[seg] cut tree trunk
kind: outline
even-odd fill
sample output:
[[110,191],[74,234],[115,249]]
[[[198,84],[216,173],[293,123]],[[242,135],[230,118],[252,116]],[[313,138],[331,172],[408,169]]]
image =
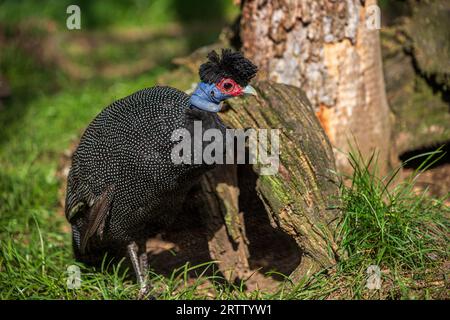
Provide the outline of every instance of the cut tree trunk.
[[301,88],[305,91],[315,110],[321,123],[333,145],[338,169],[345,172],[350,172],[346,154],[351,149],[350,144],[357,145],[363,156],[367,157],[376,150],[378,155],[380,173],[386,173],[395,159],[393,140],[391,136],[391,118],[385,94],[378,30],[367,28],[366,19],[372,19],[376,1],[344,0],[304,0],[300,1],[280,0],[273,1],[259,0],[243,0],[240,35],[244,53],[260,67],[259,79],[268,79],[281,83],[290,84]]
[[[256,164],[252,167],[257,177],[255,190],[248,197],[258,197],[262,203],[265,212],[261,213],[267,215],[273,228],[278,228],[294,240],[302,253],[298,266],[293,270],[291,277],[297,278],[307,275],[334,264],[337,252],[334,237],[334,229],[338,214],[336,207],[338,191],[332,150],[328,140],[318,121],[310,104],[304,93],[296,87],[264,81],[254,84],[259,94],[259,98],[233,99],[230,103],[230,108],[221,114],[221,118],[232,128],[280,129],[280,151],[278,172],[273,175],[261,175],[261,166]],[[249,244],[246,235],[246,216],[252,214],[239,207],[240,188],[236,165],[224,165],[207,174],[202,181],[204,199],[208,202],[205,211],[209,216],[209,244],[211,256],[222,263],[218,264],[222,270],[233,270],[235,277],[244,278],[248,273]],[[240,199],[242,203],[253,199]]]
[[[197,192],[190,199],[200,199],[191,215],[201,213],[209,256],[216,261],[219,268],[229,280],[246,279],[258,270],[267,271],[276,270],[295,279],[306,276],[335,264],[337,256],[335,229],[339,217],[338,204],[338,184],[335,172],[335,161],[331,145],[315,114],[314,110],[304,92],[297,87],[268,81],[259,81],[252,84],[258,92],[258,97],[236,98],[228,101],[228,107],[219,115],[229,128],[280,129],[279,141],[280,151],[279,170],[273,175],[261,175],[261,165],[222,165],[205,175]],[[199,49],[189,56],[175,61],[180,67],[159,79],[158,83],[188,90],[198,79],[197,71],[209,51],[225,47],[228,43],[221,43]],[[259,285],[264,281],[258,278]]]

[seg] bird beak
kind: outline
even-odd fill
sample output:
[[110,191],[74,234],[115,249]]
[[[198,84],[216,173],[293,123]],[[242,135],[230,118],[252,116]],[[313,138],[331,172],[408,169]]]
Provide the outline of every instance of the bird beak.
[[258,96],[257,91],[250,85],[248,85],[244,88],[243,93],[243,94],[250,95]]

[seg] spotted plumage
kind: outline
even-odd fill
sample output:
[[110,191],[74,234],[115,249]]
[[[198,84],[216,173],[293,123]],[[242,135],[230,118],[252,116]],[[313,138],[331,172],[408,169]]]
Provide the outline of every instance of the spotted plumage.
[[[189,189],[197,182],[201,175],[213,167],[204,163],[194,164],[177,164],[172,161],[171,156],[172,149],[177,142],[170,139],[175,131],[186,129],[193,134],[194,121],[201,121],[203,130],[214,128],[221,130],[225,136],[225,127],[216,113],[203,110],[197,104],[215,104],[229,97],[220,97],[202,89],[195,99],[183,92],[174,88],[158,86],[141,90],[108,106],[92,121],[82,136],[78,147],[72,157],[72,166],[69,173],[67,187],[65,214],[72,227],[74,253],[78,260],[88,263],[98,263],[105,253],[118,252],[126,247],[141,284],[143,280],[139,273],[142,269],[136,260],[135,242],[173,222],[182,207]],[[234,62],[239,55],[241,65],[245,58],[239,53],[232,56]],[[239,78],[240,82],[249,80],[254,74],[249,79]]]
[[[210,127],[223,128],[220,124],[220,118],[217,122],[213,118],[218,116],[190,108],[188,95],[176,89],[168,87],[154,87],[139,91],[123,99],[117,101],[102,111],[93,121],[82,136],[79,146],[73,155],[72,164],[68,179],[66,214],[73,226],[75,252],[79,255],[85,254],[87,250],[82,250],[81,241],[88,225],[89,215],[80,214],[84,211],[70,212],[75,208],[95,208],[94,204],[104,197],[109,197],[108,213],[105,212],[102,241],[109,244],[114,243],[129,242],[157,228],[170,223],[176,216],[190,186],[201,173],[211,167],[206,165],[175,165],[170,158],[172,148],[176,142],[171,142],[171,136],[174,131],[181,128],[191,130],[191,121],[204,120],[210,123]],[[95,243],[100,241],[94,236],[90,250],[95,249]],[[89,245],[84,243],[83,249]]]

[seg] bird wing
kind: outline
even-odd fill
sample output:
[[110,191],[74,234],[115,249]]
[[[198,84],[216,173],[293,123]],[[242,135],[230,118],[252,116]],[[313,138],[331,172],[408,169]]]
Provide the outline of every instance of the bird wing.
[[92,206],[89,211],[88,222],[87,227],[81,239],[80,252],[84,254],[89,240],[95,233],[101,238],[103,237],[103,233],[105,225],[105,221],[110,211],[111,204],[113,199],[114,186],[108,186],[104,191],[94,202]]

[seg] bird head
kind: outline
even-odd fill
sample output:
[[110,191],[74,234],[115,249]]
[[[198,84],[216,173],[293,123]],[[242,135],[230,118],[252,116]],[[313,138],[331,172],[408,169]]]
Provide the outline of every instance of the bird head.
[[200,66],[199,74],[201,81],[191,96],[190,101],[193,106],[202,110],[210,112],[218,112],[221,108],[220,103],[230,98],[247,94],[257,95],[256,90],[247,83],[256,75],[257,67],[249,60],[244,57],[241,52],[234,52],[230,49],[222,49],[222,54],[221,58],[215,51],[211,51],[208,55],[208,61]]

